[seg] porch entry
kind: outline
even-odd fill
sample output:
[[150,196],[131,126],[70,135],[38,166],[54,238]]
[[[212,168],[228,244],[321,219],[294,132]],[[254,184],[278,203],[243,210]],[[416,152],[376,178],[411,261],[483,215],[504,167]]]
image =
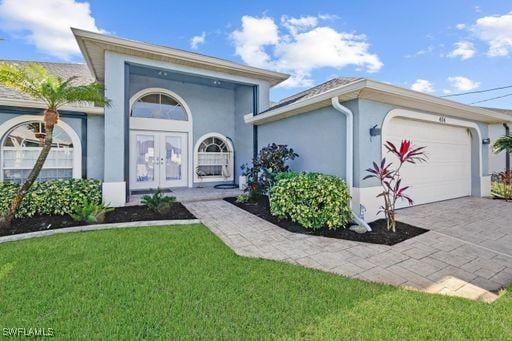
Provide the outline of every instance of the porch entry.
[[134,190],[179,187],[187,186],[188,178],[188,133],[178,132],[165,132],[141,130],[130,130],[130,188]]

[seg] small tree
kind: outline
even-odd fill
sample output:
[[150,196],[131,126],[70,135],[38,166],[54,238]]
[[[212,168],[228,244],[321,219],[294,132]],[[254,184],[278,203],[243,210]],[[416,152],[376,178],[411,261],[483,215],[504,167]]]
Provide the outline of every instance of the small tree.
[[91,102],[101,106],[109,105],[109,100],[104,97],[103,88],[99,83],[93,83],[86,85],[73,85],[77,77],[72,77],[66,80],[56,76],[49,74],[47,70],[39,64],[31,63],[23,66],[12,63],[0,63],[0,85],[13,89],[26,94],[37,100],[42,101],[46,107],[43,118],[45,134],[42,149],[32,169],[27,178],[23,183],[8,210],[0,219],[0,226],[9,226],[26,193],[38,177],[43,166],[51,149],[53,140],[53,130],[59,119],[59,114],[58,110],[63,106],[70,103]]
[[402,180],[400,174],[401,168],[405,163],[409,163],[413,164],[425,161],[426,157],[424,151],[425,147],[413,148],[410,141],[406,140],[402,140],[399,150],[393,143],[386,141],[385,148],[391,153],[397,157],[399,162],[396,169],[392,169],[392,163],[388,163],[384,157],[379,164],[373,162],[373,167],[365,170],[371,174],[362,179],[376,178],[384,190],[376,197],[382,197],[384,202],[378,213],[384,212],[387,222],[387,229],[396,232],[396,227],[395,212],[397,200],[407,200],[409,205],[413,205],[413,200],[404,192],[411,186],[402,186]]
[[270,189],[275,182],[275,178],[279,173],[288,171],[289,169],[287,162],[294,159],[299,156],[294,150],[286,145],[279,145],[272,143],[261,149],[257,157],[252,160],[252,164],[246,164],[242,165],[243,176],[247,176],[247,189],[250,195],[259,194],[267,194]]
[[507,135],[501,137],[497,139],[493,145],[494,153],[499,153],[503,151],[504,151],[508,153],[512,153],[512,135]]

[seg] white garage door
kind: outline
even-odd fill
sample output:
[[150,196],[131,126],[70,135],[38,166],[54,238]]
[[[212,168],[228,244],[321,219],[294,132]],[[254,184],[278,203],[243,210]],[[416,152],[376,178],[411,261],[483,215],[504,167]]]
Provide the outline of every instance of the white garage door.
[[[401,173],[403,180],[403,184],[412,186],[407,191],[416,204],[420,204],[467,196],[471,195],[471,137],[466,128],[457,127],[402,118],[393,118],[383,133],[383,141],[390,141],[399,146],[402,139],[411,140],[415,146],[426,146],[427,162],[415,164],[404,164]],[[386,158],[396,164],[396,159],[387,153]],[[405,201],[397,206],[402,207],[406,206]]]

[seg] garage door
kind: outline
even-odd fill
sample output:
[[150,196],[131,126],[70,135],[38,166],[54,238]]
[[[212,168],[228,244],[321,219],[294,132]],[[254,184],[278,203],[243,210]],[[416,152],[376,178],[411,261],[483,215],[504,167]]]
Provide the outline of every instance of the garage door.
[[[383,141],[390,141],[398,145],[402,139],[409,139],[416,146],[426,146],[427,162],[416,164],[406,164],[401,172],[402,177],[405,185],[412,186],[408,191],[415,204],[420,204],[467,196],[471,195],[471,137],[466,128],[457,127],[402,118],[392,118],[383,133]],[[388,155],[387,158],[396,162],[392,156]],[[400,207],[406,206],[406,203],[400,203]]]

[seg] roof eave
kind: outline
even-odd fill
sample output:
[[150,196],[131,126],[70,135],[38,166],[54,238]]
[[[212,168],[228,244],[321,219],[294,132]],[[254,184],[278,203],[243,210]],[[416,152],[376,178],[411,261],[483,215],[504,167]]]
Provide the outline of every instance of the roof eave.
[[284,81],[289,78],[288,74],[252,67],[221,59],[178,49],[125,39],[93,32],[83,30],[75,28],[71,28],[76,40],[85,59],[90,68],[92,69],[96,79],[101,80],[103,76],[98,74],[97,70],[95,70],[91,58],[83,41],[90,40],[100,44],[105,44],[105,51],[109,45],[150,54],[157,56],[163,56],[172,59],[195,63],[198,67],[207,68],[214,67],[237,72],[246,76],[268,81],[272,85],[276,85]]
[[[26,100],[4,99],[0,99],[0,105],[3,106],[15,107],[26,108],[34,108],[43,109],[46,107],[45,103],[37,101],[31,100]],[[90,114],[104,114],[104,108],[100,107],[72,105],[66,105],[59,108],[59,111],[69,111],[85,113]]]
[[346,95],[344,100],[349,100],[357,97],[358,91],[364,87],[366,83],[367,79],[359,79],[359,80],[335,88],[307,99],[298,101],[288,105],[253,116],[246,115],[244,118],[245,122],[251,124],[258,125],[267,123],[303,113],[312,110],[330,105],[332,97]]
[[455,116],[459,117],[487,123],[497,123],[510,122],[510,116],[505,114],[468,105],[434,96],[367,79],[363,79],[332,89],[316,96],[265,112],[261,114],[253,116],[245,115],[245,122],[256,125],[263,124],[331,105],[330,99],[337,96],[344,101],[356,98],[361,98],[379,101],[380,102],[389,103],[420,110]]

